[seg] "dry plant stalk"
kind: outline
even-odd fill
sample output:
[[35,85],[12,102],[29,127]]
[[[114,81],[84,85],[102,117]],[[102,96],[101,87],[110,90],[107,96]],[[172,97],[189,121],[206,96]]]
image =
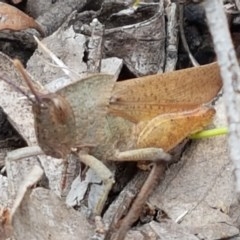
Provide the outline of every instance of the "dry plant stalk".
[[216,0],[205,0],[203,3],[206,13],[208,23],[211,34],[213,39],[215,50],[217,55],[218,63],[220,67],[221,74],[223,81],[224,97],[225,103],[228,122],[229,134],[228,142],[229,146],[230,157],[235,167],[236,183],[236,189],[239,194],[240,190],[240,136],[240,112],[239,108],[240,104],[240,97],[239,93],[240,89],[240,70],[236,55],[234,49],[229,30],[227,19],[224,10],[222,1]]
[[164,172],[165,168],[164,164],[158,163],[154,163],[151,171],[146,181],[143,185],[140,192],[139,193],[133,203],[132,206],[127,214],[123,219],[121,222],[121,225],[116,233],[112,236],[111,240],[124,240],[125,236],[127,232],[131,227],[133,223],[137,221],[142,211],[142,208],[148,199],[149,196],[152,192],[156,185],[159,181],[161,177],[163,177]]

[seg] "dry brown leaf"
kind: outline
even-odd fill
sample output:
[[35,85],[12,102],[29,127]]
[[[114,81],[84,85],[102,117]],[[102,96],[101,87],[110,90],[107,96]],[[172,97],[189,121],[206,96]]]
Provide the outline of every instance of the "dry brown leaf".
[[12,6],[8,4],[0,2],[0,30],[11,30],[18,31],[30,28],[34,28],[35,29],[43,36],[44,36],[44,32],[41,26],[32,18],[27,15],[23,12]]

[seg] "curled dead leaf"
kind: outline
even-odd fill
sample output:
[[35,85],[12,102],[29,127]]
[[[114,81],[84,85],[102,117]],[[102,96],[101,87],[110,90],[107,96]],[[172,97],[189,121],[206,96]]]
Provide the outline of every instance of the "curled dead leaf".
[[30,28],[34,28],[35,29],[43,36],[44,36],[44,32],[41,26],[32,18],[27,15],[23,12],[12,6],[8,4],[0,2],[0,30],[11,30],[18,31]]

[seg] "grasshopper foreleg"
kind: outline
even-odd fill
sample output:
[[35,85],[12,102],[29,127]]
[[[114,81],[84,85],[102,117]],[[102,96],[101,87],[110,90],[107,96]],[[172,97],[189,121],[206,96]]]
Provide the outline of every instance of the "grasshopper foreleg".
[[100,215],[103,209],[105,203],[107,199],[109,193],[115,181],[114,182],[114,177],[111,171],[99,160],[93,156],[81,151],[78,154],[81,162],[82,162],[94,170],[102,180],[104,185],[104,191],[97,204],[93,212],[94,215]]

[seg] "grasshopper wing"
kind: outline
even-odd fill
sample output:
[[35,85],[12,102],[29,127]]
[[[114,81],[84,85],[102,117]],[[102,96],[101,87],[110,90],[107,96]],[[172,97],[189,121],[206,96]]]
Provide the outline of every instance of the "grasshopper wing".
[[217,63],[213,63],[205,65],[166,73],[157,75],[153,75],[119,82],[115,84],[112,95],[109,108],[110,113],[124,118],[136,123],[140,121],[149,120],[161,114],[188,111],[200,106],[211,101],[218,93],[222,86],[222,81]]

